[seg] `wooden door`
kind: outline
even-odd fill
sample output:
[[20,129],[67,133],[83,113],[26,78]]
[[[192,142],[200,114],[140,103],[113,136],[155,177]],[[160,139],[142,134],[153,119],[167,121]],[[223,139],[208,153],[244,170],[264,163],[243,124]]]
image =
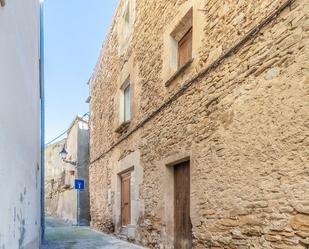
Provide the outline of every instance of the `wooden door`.
[[130,201],[131,197],[130,185],[131,179],[131,172],[129,172],[122,175],[121,176],[121,218],[122,226],[125,226],[131,223],[131,205]]
[[192,228],[190,216],[190,162],[186,162],[175,166],[174,169],[174,209],[175,241],[175,249],[192,249]]

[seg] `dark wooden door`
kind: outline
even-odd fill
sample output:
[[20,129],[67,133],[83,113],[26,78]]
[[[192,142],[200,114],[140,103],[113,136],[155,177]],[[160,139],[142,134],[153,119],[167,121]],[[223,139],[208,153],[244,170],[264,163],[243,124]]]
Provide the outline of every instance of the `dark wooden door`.
[[125,226],[131,223],[131,214],[130,216],[131,210],[131,205],[130,201],[131,197],[130,188],[131,176],[131,172],[129,172],[122,175],[121,176],[121,218],[122,226]]
[[174,169],[174,194],[175,198],[174,203],[175,234],[175,249],[192,249],[192,226],[190,216],[190,162],[186,162],[175,166]]

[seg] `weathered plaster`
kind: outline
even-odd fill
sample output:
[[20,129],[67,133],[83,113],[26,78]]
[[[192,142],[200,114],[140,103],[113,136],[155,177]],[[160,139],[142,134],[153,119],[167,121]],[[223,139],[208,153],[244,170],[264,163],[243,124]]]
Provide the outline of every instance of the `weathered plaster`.
[[1,108],[0,123],[0,187],[1,191],[0,220],[0,249],[38,249],[40,240],[41,224],[40,196],[41,192],[40,137],[40,96],[39,73],[39,1],[24,1],[12,0],[6,2],[5,6],[0,8],[0,104]]
[[[83,224],[88,224],[90,220],[89,209],[89,172],[88,168],[89,164],[89,137],[88,124],[84,121],[77,117],[72,123],[67,135],[67,138],[54,144],[48,146],[45,151],[46,159],[45,194],[46,206],[46,213],[49,215],[61,218],[74,224],[77,222],[77,193],[74,187],[74,178],[81,178],[85,180],[85,191],[81,191],[80,197],[81,213],[81,220]],[[70,171],[74,171],[75,175],[71,177],[70,188],[63,188],[63,172],[67,173]],[[77,163],[76,166],[63,161],[59,154],[65,146],[68,153],[66,160]]]

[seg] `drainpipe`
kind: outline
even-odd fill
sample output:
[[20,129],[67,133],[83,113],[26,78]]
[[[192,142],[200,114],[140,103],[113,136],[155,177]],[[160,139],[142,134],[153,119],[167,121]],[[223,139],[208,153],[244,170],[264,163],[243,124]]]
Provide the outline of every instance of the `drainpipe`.
[[40,0],[40,66],[40,101],[41,109],[40,107],[41,115],[40,133],[41,143],[41,239],[42,243],[44,241],[45,229],[45,206],[44,202],[45,194],[45,188],[44,190],[45,184],[44,185],[45,179],[45,147],[45,103],[44,80],[44,0]]

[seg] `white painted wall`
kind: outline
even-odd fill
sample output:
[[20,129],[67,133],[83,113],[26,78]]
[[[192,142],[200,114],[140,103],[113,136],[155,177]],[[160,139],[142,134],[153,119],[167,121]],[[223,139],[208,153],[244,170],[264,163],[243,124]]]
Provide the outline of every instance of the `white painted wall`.
[[0,208],[0,249],[35,249],[39,248],[40,232],[40,162],[40,128],[39,61],[39,0],[9,0],[4,7],[0,7],[0,192],[1,199]]

